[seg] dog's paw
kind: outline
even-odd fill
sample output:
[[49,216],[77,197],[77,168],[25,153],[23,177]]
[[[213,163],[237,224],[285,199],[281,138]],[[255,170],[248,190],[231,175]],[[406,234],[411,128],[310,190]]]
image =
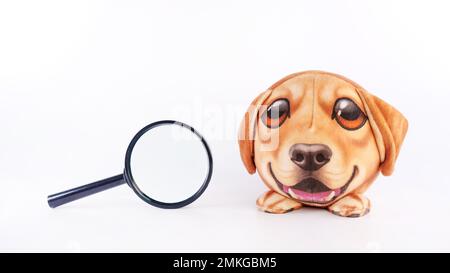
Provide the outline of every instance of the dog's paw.
[[335,215],[346,217],[360,217],[366,215],[370,210],[371,205],[370,200],[360,194],[351,194],[344,197],[333,204],[327,209]]
[[270,190],[257,199],[257,205],[259,209],[265,212],[278,214],[285,213],[301,208],[301,204],[278,193],[272,190]]

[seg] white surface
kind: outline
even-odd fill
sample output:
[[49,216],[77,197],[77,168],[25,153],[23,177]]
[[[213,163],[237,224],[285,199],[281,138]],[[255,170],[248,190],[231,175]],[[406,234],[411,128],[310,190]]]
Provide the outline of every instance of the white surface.
[[[449,145],[450,47],[448,1],[246,1],[157,1],[70,1],[3,1],[0,5],[0,250],[5,251],[450,251]],[[373,204],[371,214],[355,220],[338,217],[323,210],[305,209],[284,215],[265,214],[256,210],[255,200],[265,189],[258,176],[249,176],[240,161],[235,128],[249,102],[260,92],[285,75],[308,69],[321,69],[345,75],[392,104],[408,117],[410,126],[394,175],[388,178],[380,177],[367,193]],[[189,123],[205,135],[211,146],[215,162],[214,174],[210,187],[200,199],[189,207],[170,211],[149,207],[124,186],[54,209],[47,208],[46,195],[122,172],[126,146],[134,133],[147,123],[169,117]]]

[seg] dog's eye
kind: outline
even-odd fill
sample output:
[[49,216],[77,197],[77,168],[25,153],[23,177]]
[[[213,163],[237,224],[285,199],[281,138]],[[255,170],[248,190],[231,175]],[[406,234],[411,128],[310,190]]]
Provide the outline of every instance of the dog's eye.
[[286,119],[290,116],[290,108],[289,101],[286,99],[279,99],[275,101],[266,109],[268,110],[264,111],[261,117],[262,122],[269,128],[277,128],[283,124]]
[[336,119],[337,123],[342,127],[348,130],[356,130],[362,127],[365,123],[367,119],[366,115],[362,112],[360,108],[351,100],[347,98],[341,98],[337,100],[333,109],[332,119]]

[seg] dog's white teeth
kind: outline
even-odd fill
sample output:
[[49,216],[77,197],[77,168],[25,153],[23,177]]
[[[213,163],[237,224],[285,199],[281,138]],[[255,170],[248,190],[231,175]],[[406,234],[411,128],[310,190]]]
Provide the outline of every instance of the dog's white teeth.
[[295,194],[291,188],[290,187],[288,191],[291,196],[291,197],[296,198],[298,198],[296,194]]
[[330,201],[335,195],[335,191],[331,191],[331,192],[325,199],[326,202]]

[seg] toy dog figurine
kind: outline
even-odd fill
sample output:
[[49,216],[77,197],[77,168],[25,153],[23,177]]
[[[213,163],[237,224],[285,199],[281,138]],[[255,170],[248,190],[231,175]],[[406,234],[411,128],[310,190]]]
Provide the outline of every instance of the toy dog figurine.
[[366,214],[370,211],[371,203],[363,194],[380,172],[386,176],[391,174],[408,127],[408,122],[402,114],[382,100],[366,91],[360,86],[352,81],[336,74],[318,71],[307,71],[290,75],[278,81],[254,100],[245,115],[240,127],[239,142],[241,158],[248,172],[252,175],[257,170],[261,178],[270,190],[257,199],[257,206],[263,211],[273,213],[285,213],[306,206],[322,207],[339,216],[358,217]]

